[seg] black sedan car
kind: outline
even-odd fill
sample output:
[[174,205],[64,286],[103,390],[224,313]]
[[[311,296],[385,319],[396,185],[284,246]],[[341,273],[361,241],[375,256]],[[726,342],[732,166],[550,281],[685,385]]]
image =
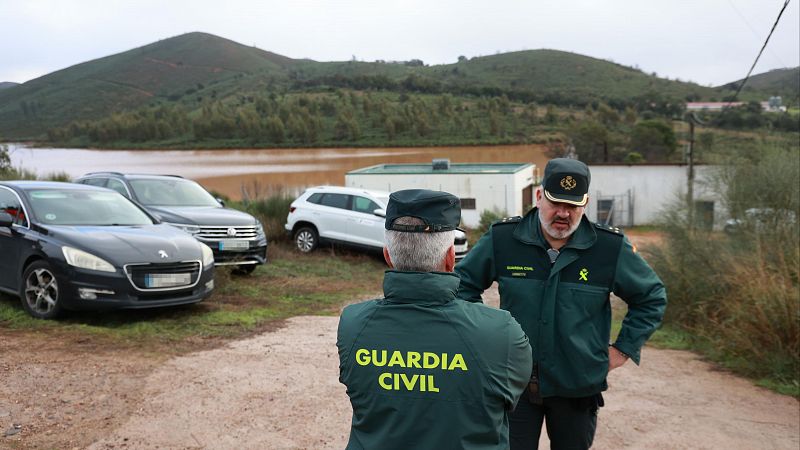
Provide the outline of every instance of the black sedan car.
[[251,273],[257,265],[265,264],[267,256],[267,241],[262,225],[251,215],[241,211],[225,207],[221,200],[216,199],[197,183],[179,176],[164,175],[125,174],[117,172],[94,172],[77,179],[77,183],[92,185],[112,189],[144,206],[149,212],[164,222],[181,229],[207,245],[213,250],[216,266],[233,266],[238,273]]
[[34,317],[48,319],[56,317],[65,310],[161,307],[200,302],[210,294],[214,287],[214,262],[212,250],[183,231],[161,223],[142,208],[120,194],[107,189],[68,183],[24,181],[0,182],[0,290],[20,297],[24,309]]

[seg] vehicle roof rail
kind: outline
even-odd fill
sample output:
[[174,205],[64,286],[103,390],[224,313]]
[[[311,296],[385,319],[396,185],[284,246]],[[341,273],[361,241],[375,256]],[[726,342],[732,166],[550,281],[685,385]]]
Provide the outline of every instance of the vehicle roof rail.
[[92,175],[107,174],[111,174],[115,175],[124,176],[124,174],[120,172],[110,171],[100,171],[96,172],[90,172],[85,174],[84,176]]

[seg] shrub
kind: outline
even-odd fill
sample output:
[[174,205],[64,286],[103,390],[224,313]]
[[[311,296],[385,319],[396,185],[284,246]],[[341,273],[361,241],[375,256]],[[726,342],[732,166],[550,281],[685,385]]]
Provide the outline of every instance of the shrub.
[[790,385],[797,392],[800,364],[800,287],[798,283],[800,262],[800,233],[796,182],[800,174],[800,162],[795,151],[779,149],[765,149],[757,161],[730,165],[720,173],[718,186],[730,211],[742,211],[748,208],[781,208],[794,214],[781,215],[785,220],[767,221],[763,226],[742,228],[735,234],[693,230],[688,226],[685,206],[674,206],[665,218],[668,225],[665,246],[655,249],[651,261],[667,287],[669,300],[664,322],[689,331],[701,349],[714,359],[743,374]]
[[497,209],[490,210],[483,210],[480,215],[480,219],[479,226],[477,230],[481,235],[487,231],[491,225],[493,223],[507,216],[504,212],[502,212]]

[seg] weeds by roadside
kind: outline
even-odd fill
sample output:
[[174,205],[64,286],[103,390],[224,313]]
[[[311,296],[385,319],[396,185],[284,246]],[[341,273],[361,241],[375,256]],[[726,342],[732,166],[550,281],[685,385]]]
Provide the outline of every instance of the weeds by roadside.
[[731,166],[720,174],[719,186],[724,186],[723,196],[729,211],[736,213],[751,208],[758,208],[765,213],[752,221],[745,220],[733,234],[691,229],[683,207],[672,208],[667,221],[665,245],[655,250],[650,260],[667,286],[669,302],[664,323],[671,334],[666,342],[674,341],[676,336],[723,366],[741,374],[757,379],[759,383],[783,393],[800,396],[800,270],[800,230],[796,219],[799,213],[797,181],[800,176],[800,162],[795,149],[770,148],[764,150],[757,160]]

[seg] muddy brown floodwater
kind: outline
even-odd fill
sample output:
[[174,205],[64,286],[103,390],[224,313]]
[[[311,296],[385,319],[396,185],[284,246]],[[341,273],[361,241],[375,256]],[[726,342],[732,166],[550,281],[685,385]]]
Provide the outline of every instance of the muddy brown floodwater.
[[545,154],[546,148],[542,145],[378,148],[195,150],[102,150],[47,148],[33,148],[15,144],[11,146],[12,164],[46,175],[55,172],[65,172],[73,178],[95,171],[115,171],[133,173],[176,174],[199,181],[207,188],[236,199],[240,199],[243,186],[251,191],[257,188],[265,192],[280,189],[291,194],[298,193],[305,187],[324,184],[343,185],[345,174],[349,171],[378,164],[395,163],[430,163],[435,158],[447,158],[456,163],[523,163],[532,162],[541,171],[549,158]]

